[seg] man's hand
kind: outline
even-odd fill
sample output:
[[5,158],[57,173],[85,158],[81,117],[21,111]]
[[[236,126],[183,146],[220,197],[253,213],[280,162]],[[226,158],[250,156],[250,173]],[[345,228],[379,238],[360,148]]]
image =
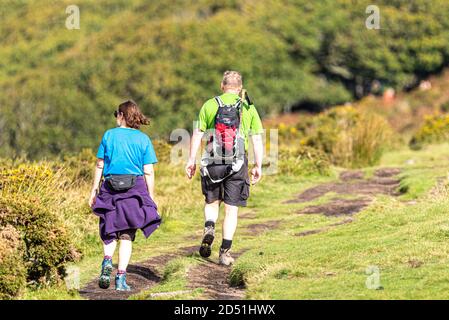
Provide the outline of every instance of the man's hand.
[[196,169],[195,159],[189,159],[189,160],[185,168],[186,173],[188,178],[191,179],[195,175]]
[[251,182],[253,185],[260,181],[260,180],[262,176],[262,168],[257,166],[251,170]]
[[89,198],[89,199],[88,203],[91,208],[95,203],[96,198],[98,190],[96,189],[92,189],[91,194]]

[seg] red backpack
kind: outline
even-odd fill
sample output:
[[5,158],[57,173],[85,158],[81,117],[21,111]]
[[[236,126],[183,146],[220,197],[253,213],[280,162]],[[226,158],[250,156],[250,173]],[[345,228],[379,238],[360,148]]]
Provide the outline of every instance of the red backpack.
[[206,148],[206,153],[202,161],[203,174],[209,177],[214,183],[218,183],[235,172],[239,171],[243,164],[244,160],[244,140],[240,133],[241,120],[243,103],[240,98],[233,104],[228,105],[224,104],[220,97],[218,96],[214,98],[218,105],[218,109],[215,117],[214,126],[214,131],[211,135]]

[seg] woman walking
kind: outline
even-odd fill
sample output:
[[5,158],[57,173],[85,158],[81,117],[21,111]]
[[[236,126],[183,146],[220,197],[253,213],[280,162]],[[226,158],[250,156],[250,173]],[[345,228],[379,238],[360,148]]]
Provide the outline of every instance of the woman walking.
[[[126,270],[131,256],[132,246],[137,229],[141,229],[147,238],[162,223],[154,199],[154,173],[153,166],[157,160],[150,138],[139,130],[140,126],[149,124],[148,119],[143,115],[135,102],[131,101],[122,102],[114,113],[118,127],[105,132],[98,150],[96,170],[89,204],[99,218],[99,226],[100,236],[103,242],[104,254],[99,281],[99,286],[106,290],[110,285],[110,277],[113,269],[112,258],[117,245],[117,241],[120,241],[118,269],[115,281],[116,290],[131,290],[126,281]],[[100,189],[99,187],[102,176],[104,180]]]

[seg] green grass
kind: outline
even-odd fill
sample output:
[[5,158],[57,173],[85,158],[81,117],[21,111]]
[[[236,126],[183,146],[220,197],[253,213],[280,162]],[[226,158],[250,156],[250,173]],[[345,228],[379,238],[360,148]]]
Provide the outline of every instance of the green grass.
[[[254,219],[240,219],[233,246],[234,253],[246,248],[245,253],[238,259],[231,272],[231,282],[246,284],[246,299],[449,299],[449,274],[445,266],[449,263],[449,224],[447,217],[449,202],[446,179],[440,179],[440,188],[434,188],[438,179],[447,176],[447,162],[449,158],[449,143],[415,151],[405,149],[385,154],[379,166],[363,169],[368,177],[379,167],[401,167],[405,194],[396,198],[384,195],[378,197],[374,203],[356,215],[352,223],[331,228],[321,233],[304,237],[295,236],[297,232],[322,228],[345,218],[343,217],[326,217],[318,214],[300,215],[296,213],[306,206],[325,203],[336,195],[331,193],[308,203],[284,203],[306,189],[319,184],[335,180],[342,169],[336,168],[331,176],[290,177],[281,175],[268,176],[258,185],[252,188],[249,203],[241,212],[254,214]],[[134,246],[132,263],[149,259],[150,257],[172,252],[178,248],[198,244],[201,237],[203,219],[202,208],[202,197],[198,180],[187,182],[182,176],[182,170],[172,173],[172,169],[161,167],[159,175],[158,199],[169,212],[162,227],[147,240],[139,233]],[[158,271],[165,276],[159,284],[147,291],[136,294],[130,299],[197,299],[202,297],[204,288],[189,290],[187,275],[189,270],[203,261],[196,255],[174,259]],[[83,260],[75,265],[80,268],[82,285],[97,276],[102,257],[101,244],[97,236],[93,234],[86,237],[85,245],[89,250]],[[69,291],[62,285],[53,288],[26,292],[24,299],[80,299],[79,295]],[[365,282],[369,276],[365,272],[369,266],[377,266],[380,271],[380,284],[384,290],[367,289]],[[279,227],[254,236],[247,233],[247,225],[280,220]],[[181,292],[181,294],[168,297],[155,297],[150,295],[162,292]],[[163,194],[164,188],[178,192],[177,201]],[[217,230],[217,239],[221,239],[220,228],[223,216],[221,212]],[[217,259],[217,243],[211,259]],[[187,238],[196,235],[197,241]]]
[[[403,167],[404,184],[408,185],[408,193],[398,199],[385,196],[378,197],[377,201],[363,212],[357,214],[353,223],[336,227],[322,233],[299,238],[293,236],[295,224],[301,224],[306,229],[314,229],[322,223],[314,216],[295,216],[291,207],[275,203],[270,206],[278,206],[279,217],[286,222],[287,226],[264,235],[253,241],[247,241],[252,244],[252,250],[246,252],[238,261],[233,271],[233,281],[237,283],[243,280],[247,286],[247,298],[254,299],[447,299],[449,286],[447,274],[449,225],[447,219],[449,201],[444,187],[439,188],[439,192],[428,193],[435,184],[438,177],[445,176],[447,172],[446,164],[449,154],[449,145],[431,146],[419,152],[405,150],[386,154],[382,161],[381,166],[398,166]],[[377,266],[380,271],[380,284],[384,290],[373,290],[366,287],[367,276],[366,269],[370,266]],[[416,199],[416,204],[410,206],[403,200]],[[415,160],[413,164],[405,165],[405,161],[411,158]],[[272,201],[277,197],[272,194]],[[260,211],[267,211],[266,206]]]

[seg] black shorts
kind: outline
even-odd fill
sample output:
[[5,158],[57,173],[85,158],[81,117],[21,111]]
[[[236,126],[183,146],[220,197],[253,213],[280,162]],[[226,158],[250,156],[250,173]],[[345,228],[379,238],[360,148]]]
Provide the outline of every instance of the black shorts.
[[201,176],[202,190],[206,203],[211,203],[218,200],[222,201],[226,204],[234,206],[244,207],[246,206],[249,195],[250,184],[248,172],[248,160],[245,156],[244,164],[240,170],[219,183],[212,183],[208,177]]
[[116,232],[115,237],[116,235],[116,240],[128,240],[133,242],[135,241],[136,233],[137,230],[135,229],[127,229],[129,230],[125,230]]

